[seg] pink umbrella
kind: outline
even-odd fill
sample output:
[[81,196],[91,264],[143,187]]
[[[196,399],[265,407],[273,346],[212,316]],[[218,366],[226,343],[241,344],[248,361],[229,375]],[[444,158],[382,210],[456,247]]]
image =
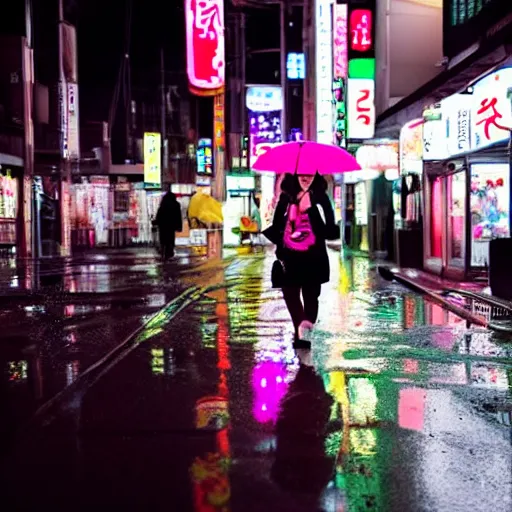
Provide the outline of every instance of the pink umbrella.
[[330,175],[352,171],[361,170],[361,167],[349,152],[337,146],[308,141],[298,141],[274,146],[265,153],[258,157],[253,166],[253,170],[273,172],[277,174],[293,173],[311,175],[318,173],[322,175]]

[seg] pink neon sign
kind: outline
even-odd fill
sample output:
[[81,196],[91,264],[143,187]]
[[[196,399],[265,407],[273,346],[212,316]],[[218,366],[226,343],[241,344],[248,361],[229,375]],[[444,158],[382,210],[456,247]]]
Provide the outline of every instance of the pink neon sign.
[[357,9],[351,12],[350,20],[351,42],[351,49],[360,52],[365,52],[371,49],[373,45],[372,36],[372,26],[373,20],[372,15],[372,11],[367,9]]
[[335,4],[334,19],[334,29],[333,33],[334,37],[333,43],[334,61],[334,79],[341,78],[346,78],[348,75],[348,48],[347,44],[348,22],[348,9],[347,4]]
[[185,0],[186,33],[187,51],[187,71],[190,91],[199,96],[210,96],[222,93],[225,85],[225,57],[224,24],[224,0]]

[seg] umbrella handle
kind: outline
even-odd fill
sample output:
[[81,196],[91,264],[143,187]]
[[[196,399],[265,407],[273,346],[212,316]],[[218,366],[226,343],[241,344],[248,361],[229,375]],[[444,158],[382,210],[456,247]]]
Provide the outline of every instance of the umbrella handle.
[[295,170],[295,174],[296,176],[298,172],[298,168],[300,160],[300,155],[303,147],[305,143],[306,142],[302,141],[300,142],[299,143],[299,152],[298,150],[296,165]]

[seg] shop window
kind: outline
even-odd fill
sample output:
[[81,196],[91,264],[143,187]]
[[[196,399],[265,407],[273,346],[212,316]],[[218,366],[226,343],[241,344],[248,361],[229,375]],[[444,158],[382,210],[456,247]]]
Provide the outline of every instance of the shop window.
[[442,182],[440,178],[436,178],[431,185],[431,200],[430,223],[430,228],[431,234],[430,238],[431,244],[430,257],[441,259],[442,257],[442,224],[443,218],[440,212],[442,212]]
[[129,211],[130,199],[130,195],[129,191],[115,191],[114,198],[114,210],[117,212],[125,212]]
[[489,243],[492,239],[510,236],[510,191],[509,166],[505,164],[480,164],[471,166],[471,193],[470,197],[471,219],[471,266],[476,267],[486,267],[489,263]]
[[451,260],[463,260],[458,262],[464,265],[465,249],[465,208],[466,186],[466,176],[465,172],[460,172],[449,177],[449,210],[448,212],[450,240],[449,247],[449,255]]

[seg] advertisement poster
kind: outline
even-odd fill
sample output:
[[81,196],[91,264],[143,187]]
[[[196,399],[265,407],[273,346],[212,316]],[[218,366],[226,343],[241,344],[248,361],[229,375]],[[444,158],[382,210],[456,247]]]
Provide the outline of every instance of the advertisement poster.
[[509,91],[512,87],[512,68],[504,68],[487,76],[475,84],[472,98],[471,121],[471,150],[475,151],[492,145],[508,139],[512,128],[512,111]]
[[200,176],[213,176],[213,157],[212,140],[207,138],[199,139],[196,159],[197,161],[197,174]]
[[424,119],[418,119],[410,122],[403,127],[400,134],[400,174],[412,173],[421,174],[423,171],[423,131]]
[[250,153],[249,162],[250,169],[258,157],[273,146],[282,142],[281,120],[283,104],[282,92],[281,87],[275,86],[250,86],[247,91],[246,102],[249,118],[249,149]]
[[144,135],[144,182],[147,188],[159,188],[161,185],[161,133],[154,133],[146,132]]
[[271,225],[275,208],[275,176],[270,173],[262,174],[261,179],[261,227],[262,231],[266,229]]

